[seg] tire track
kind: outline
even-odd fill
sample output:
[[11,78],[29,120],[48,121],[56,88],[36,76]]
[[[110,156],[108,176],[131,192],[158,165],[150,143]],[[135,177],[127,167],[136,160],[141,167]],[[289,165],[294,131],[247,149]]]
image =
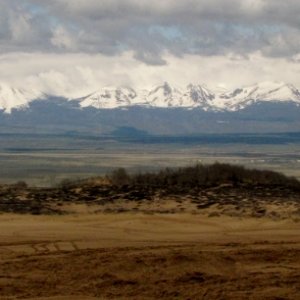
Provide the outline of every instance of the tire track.
[[35,242],[7,244],[8,245],[2,246],[0,244],[0,255],[15,255],[26,254],[30,255],[35,254],[46,254],[66,252],[75,251],[79,251],[81,250],[78,245],[78,241],[62,241],[46,242]]

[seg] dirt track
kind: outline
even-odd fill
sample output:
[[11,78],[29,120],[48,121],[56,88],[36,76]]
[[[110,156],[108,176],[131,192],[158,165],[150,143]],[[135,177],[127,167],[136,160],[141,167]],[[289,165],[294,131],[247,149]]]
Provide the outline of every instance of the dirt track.
[[220,217],[216,218],[187,214],[167,215],[119,214],[101,214],[95,215],[82,214],[75,216],[28,216],[6,215],[0,216],[0,299],[49,299],[54,300],[83,299],[300,299],[300,224],[286,220],[282,221],[274,221],[266,219]]

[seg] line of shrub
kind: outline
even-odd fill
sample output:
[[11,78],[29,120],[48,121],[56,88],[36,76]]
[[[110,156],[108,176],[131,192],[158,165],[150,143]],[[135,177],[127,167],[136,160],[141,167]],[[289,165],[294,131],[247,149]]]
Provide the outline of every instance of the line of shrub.
[[221,163],[217,163],[210,165],[206,165],[198,164],[194,166],[185,167],[173,169],[170,167],[155,173],[151,173],[129,174],[125,169],[121,168],[117,169],[111,173],[108,178],[113,186],[133,186],[149,188],[175,188],[188,189],[198,187],[217,186],[222,184],[243,185],[282,186],[300,189],[300,182],[296,179],[292,177],[288,177],[280,173],[272,171],[266,170],[248,169],[242,166]]

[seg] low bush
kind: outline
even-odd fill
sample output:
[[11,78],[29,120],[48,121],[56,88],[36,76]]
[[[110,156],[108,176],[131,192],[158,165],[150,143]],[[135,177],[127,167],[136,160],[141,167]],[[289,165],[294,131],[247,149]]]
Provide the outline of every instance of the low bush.
[[300,188],[300,182],[295,179],[274,171],[264,170],[248,169],[242,166],[219,163],[217,163],[210,165],[206,165],[198,164],[194,166],[173,169],[168,168],[155,173],[142,173],[129,175],[125,169],[116,169],[108,178],[113,185],[118,186],[123,186],[127,185],[140,187],[151,188],[185,189],[207,186],[217,186],[222,184],[243,185],[257,185],[280,186]]

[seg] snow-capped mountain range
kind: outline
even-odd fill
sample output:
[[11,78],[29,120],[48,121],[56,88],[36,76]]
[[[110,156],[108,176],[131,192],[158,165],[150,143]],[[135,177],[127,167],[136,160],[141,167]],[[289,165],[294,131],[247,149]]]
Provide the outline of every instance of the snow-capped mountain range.
[[[77,101],[82,108],[89,107],[100,109],[126,108],[134,106],[165,108],[183,108],[187,109],[200,108],[206,111],[237,111],[245,108],[255,103],[264,102],[292,102],[300,106],[300,93],[298,89],[290,84],[279,82],[263,82],[248,86],[237,88],[232,91],[224,91],[210,90],[204,85],[196,85],[190,84],[184,88],[172,86],[168,83],[164,83],[149,90],[136,90],[130,87],[104,87],[86,96],[76,99],[67,99],[70,101]],[[26,109],[31,101],[45,99],[51,97],[42,92],[34,90],[18,89],[12,87],[6,84],[0,84],[0,110],[9,113],[14,109]]]

